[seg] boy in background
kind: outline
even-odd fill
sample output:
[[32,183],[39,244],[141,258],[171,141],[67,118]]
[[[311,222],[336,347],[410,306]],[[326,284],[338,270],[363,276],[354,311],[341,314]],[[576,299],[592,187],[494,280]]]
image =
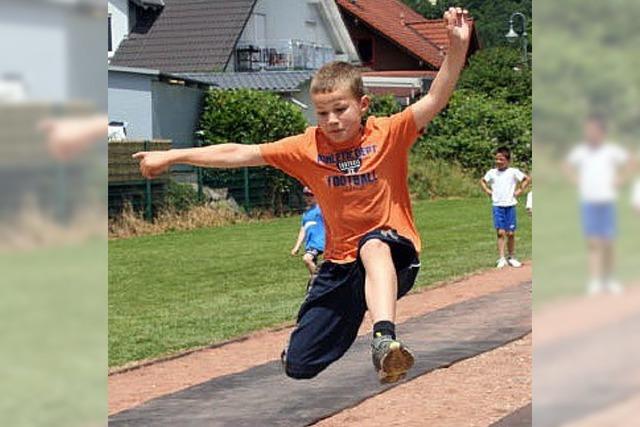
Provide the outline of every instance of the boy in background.
[[305,243],[305,252],[302,258],[305,265],[309,271],[310,276],[313,278],[317,271],[317,265],[318,257],[324,252],[325,244],[325,237],[324,222],[320,208],[311,190],[305,186],[303,190],[303,194],[308,209],[302,214],[302,224],[295,245],[291,251],[291,255],[296,256],[303,242]]
[[629,153],[619,145],[607,140],[607,125],[604,116],[593,114],[586,118],[583,129],[585,141],[571,149],[566,159],[564,170],[569,178],[579,189],[583,230],[587,242],[589,262],[588,266],[590,279],[587,285],[587,294],[594,295],[607,291],[614,294],[622,293],[623,287],[614,277],[614,249],[617,231],[617,211],[616,206],[619,188],[630,176],[632,169]]
[[[518,268],[523,265],[515,258],[515,234],[517,226],[516,209],[517,197],[525,191],[531,179],[518,169],[510,167],[511,155],[509,148],[503,146],[497,149],[495,156],[495,168],[488,171],[480,181],[481,186],[484,192],[491,196],[493,208],[492,210],[494,226],[497,234],[497,244],[499,255],[496,266],[500,269],[508,265]],[[505,236],[508,253],[505,257]]]

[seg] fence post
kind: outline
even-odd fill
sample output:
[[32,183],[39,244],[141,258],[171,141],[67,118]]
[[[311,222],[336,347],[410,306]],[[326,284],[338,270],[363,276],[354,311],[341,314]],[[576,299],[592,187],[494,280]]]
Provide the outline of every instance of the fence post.
[[246,211],[248,212],[250,208],[250,201],[249,180],[249,170],[248,166],[243,168],[244,176],[244,205]]
[[[146,178],[145,193],[145,217],[147,221],[151,222],[153,213],[152,208],[151,180]],[[144,144],[143,151],[149,151],[149,141],[144,139]]]
[[[202,202],[204,198],[203,193],[203,172],[201,167],[196,167],[197,179],[197,192],[198,202]],[[197,147],[201,147],[202,145],[201,141],[198,137],[197,143]]]

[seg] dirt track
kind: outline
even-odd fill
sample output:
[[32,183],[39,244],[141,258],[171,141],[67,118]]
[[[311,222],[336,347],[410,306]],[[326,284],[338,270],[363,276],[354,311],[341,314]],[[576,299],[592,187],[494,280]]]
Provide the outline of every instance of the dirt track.
[[[371,425],[374,415],[376,425],[383,421],[388,425],[408,426],[415,425],[460,426],[487,425],[530,401],[531,397],[531,336],[527,337],[474,358],[428,374],[366,401],[356,407],[322,421],[319,425],[327,426],[350,425]],[[192,353],[176,359],[109,376],[109,415],[138,405],[153,398],[187,388],[215,377],[243,371],[253,366],[277,359],[282,347],[291,331],[291,326],[280,330],[259,332],[241,341]],[[527,264],[521,269],[492,270],[432,289],[409,295],[399,302],[397,323],[444,307],[493,292],[514,284],[531,280],[531,265]],[[370,333],[371,324],[367,318],[360,331],[361,335]]]

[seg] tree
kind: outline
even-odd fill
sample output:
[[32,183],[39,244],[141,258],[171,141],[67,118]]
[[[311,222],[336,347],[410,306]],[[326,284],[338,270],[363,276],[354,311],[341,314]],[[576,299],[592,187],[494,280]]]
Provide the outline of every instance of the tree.
[[521,65],[520,51],[507,47],[497,47],[479,51],[470,58],[470,65],[463,71],[457,88],[472,90],[493,97],[502,99],[510,103],[520,104],[525,103],[531,104],[531,68]]
[[[522,12],[528,19],[527,33],[531,42],[531,30],[532,4],[531,0],[437,0],[433,6],[430,1],[418,0],[402,0],[408,5],[419,13],[429,19],[440,19],[449,7],[456,6],[467,8],[476,21],[481,45],[485,48],[508,45],[505,35],[509,28],[508,23],[512,12]],[[520,27],[516,27],[516,31],[520,32]]]

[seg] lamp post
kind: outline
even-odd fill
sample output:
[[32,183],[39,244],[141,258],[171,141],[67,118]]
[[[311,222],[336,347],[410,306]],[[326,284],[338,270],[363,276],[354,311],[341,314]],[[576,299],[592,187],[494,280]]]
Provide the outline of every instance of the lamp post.
[[[519,37],[522,37],[523,61],[526,67],[528,64],[528,57],[527,50],[528,46],[527,29],[527,19],[525,15],[519,12],[514,12],[511,16],[509,20],[509,31],[505,36],[510,43],[514,43]],[[513,26],[514,22],[514,17],[520,17],[522,20],[522,31],[520,35],[515,31]]]

